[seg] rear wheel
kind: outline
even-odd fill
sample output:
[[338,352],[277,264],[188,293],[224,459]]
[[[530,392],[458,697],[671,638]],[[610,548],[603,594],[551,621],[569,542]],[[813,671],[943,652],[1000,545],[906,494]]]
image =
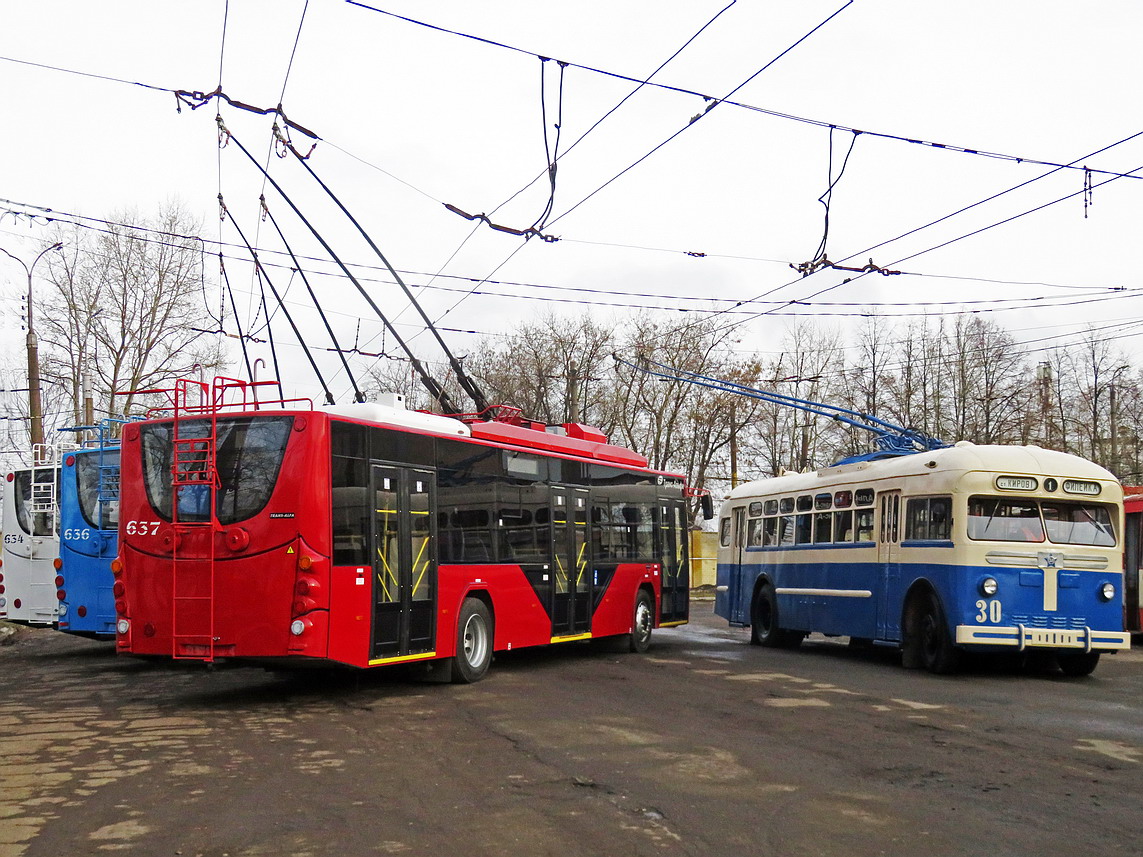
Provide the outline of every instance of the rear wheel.
[[769,647],[794,647],[799,645],[805,636],[800,632],[782,629],[779,624],[779,615],[776,594],[772,586],[768,583],[761,586],[755,598],[752,611],[751,636],[751,644]]
[[452,680],[457,683],[472,683],[480,680],[486,675],[491,664],[493,647],[493,624],[490,612],[486,604],[479,599],[469,597],[463,602],[458,619],[456,654],[453,660]]
[[1079,677],[1090,675],[1097,666],[1100,656],[1100,651],[1090,652],[1067,652],[1056,654],[1057,665],[1066,676]]
[[630,635],[629,647],[631,652],[643,653],[649,650],[654,620],[653,603],[651,597],[646,591],[641,589],[636,596],[633,613],[632,631]]

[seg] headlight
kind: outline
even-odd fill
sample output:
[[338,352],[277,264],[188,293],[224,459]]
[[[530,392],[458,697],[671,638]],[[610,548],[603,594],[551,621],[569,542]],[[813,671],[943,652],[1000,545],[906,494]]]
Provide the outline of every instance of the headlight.
[[982,595],[989,597],[994,596],[998,590],[998,583],[994,577],[984,577],[979,584],[979,589]]
[[1108,602],[1112,600],[1115,596],[1116,592],[1114,584],[1106,582],[1101,585],[1099,592],[1099,595],[1102,600]]
[[122,618],[117,621],[116,628],[118,634],[123,635],[127,634],[130,628],[130,624],[128,620],[124,618]]

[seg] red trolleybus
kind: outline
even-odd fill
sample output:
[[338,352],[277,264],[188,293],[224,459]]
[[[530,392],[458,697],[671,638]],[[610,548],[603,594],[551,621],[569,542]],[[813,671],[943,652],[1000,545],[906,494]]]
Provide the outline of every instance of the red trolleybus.
[[[225,396],[255,385],[219,380],[212,386],[182,381],[173,393],[173,416],[126,425],[121,452],[120,554],[113,565],[119,651],[211,661],[220,658],[330,662],[361,668],[422,661],[430,678],[473,682],[484,676],[495,650],[625,635],[633,651],[646,650],[653,627],[680,625],[688,621],[687,524],[682,476],[648,469],[645,457],[608,443],[600,431],[577,424],[548,427],[501,407],[499,419],[453,418],[406,410],[393,393],[380,403],[326,407],[222,405]],[[210,406],[187,407],[188,392],[214,396]]]
[[1141,584],[1143,584],[1143,488],[1125,488],[1124,509],[1125,513],[1124,562],[1125,581],[1124,585],[1125,605],[1125,626],[1128,631],[1135,633],[1143,632],[1143,598],[1141,598]]

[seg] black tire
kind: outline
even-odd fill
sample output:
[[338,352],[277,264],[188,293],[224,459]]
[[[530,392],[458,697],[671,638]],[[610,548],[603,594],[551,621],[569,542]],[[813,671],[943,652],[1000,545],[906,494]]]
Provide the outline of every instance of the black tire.
[[904,660],[906,667],[920,666],[935,674],[949,674],[956,671],[960,663],[961,651],[955,647],[948,631],[943,610],[936,595],[928,593],[919,596],[910,610],[909,630],[905,642],[906,650]]
[[1081,677],[1090,675],[1095,669],[1099,661],[1100,651],[1090,652],[1064,652],[1056,654],[1056,661],[1060,669],[1067,677]]
[[629,637],[628,647],[632,653],[645,653],[650,647],[652,631],[654,623],[654,611],[652,598],[645,590],[640,589],[636,595],[632,617],[632,631]]
[[766,582],[759,589],[752,606],[751,644],[775,648],[786,648],[798,646],[804,637],[803,633],[780,628],[776,594],[772,586]]
[[456,651],[452,666],[452,682],[457,683],[473,683],[485,677],[491,664],[493,652],[493,623],[491,614],[486,604],[478,598],[465,598],[458,617]]

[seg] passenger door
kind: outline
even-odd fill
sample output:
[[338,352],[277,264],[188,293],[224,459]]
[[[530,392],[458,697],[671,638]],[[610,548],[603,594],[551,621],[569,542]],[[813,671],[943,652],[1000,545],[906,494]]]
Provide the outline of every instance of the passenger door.
[[687,621],[689,613],[689,572],[687,546],[688,528],[686,524],[686,510],[683,500],[660,498],[657,507],[658,513],[656,523],[658,534],[656,547],[658,552],[661,571],[661,591],[660,622],[664,624]]
[[437,590],[435,474],[431,471],[375,464],[372,468],[373,536],[374,611],[371,656],[373,660],[396,658],[430,652],[434,649]]
[[902,522],[902,504],[900,491],[889,491],[878,494],[878,570],[873,599],[876,605],[876,632],[879,639],[900,639],[900,620],[899,611],[891,609],[889,593],[896,590],[899,584]]
[[728,591],[730,611],[730,623],[745,624],[750,622],[750,599],[753,593],[747,593],[743,591],[745,573],[743,566],[745,552],[746,506],[739,506],[732,509],[730,556],[731,560],[728,572]]
[[554,565],[552,577],[552,637],[585,634],[590,632],[592,608],[592,581],[588,574],[588,491],[584,489],[553,486],[551,495],[552,551]]

